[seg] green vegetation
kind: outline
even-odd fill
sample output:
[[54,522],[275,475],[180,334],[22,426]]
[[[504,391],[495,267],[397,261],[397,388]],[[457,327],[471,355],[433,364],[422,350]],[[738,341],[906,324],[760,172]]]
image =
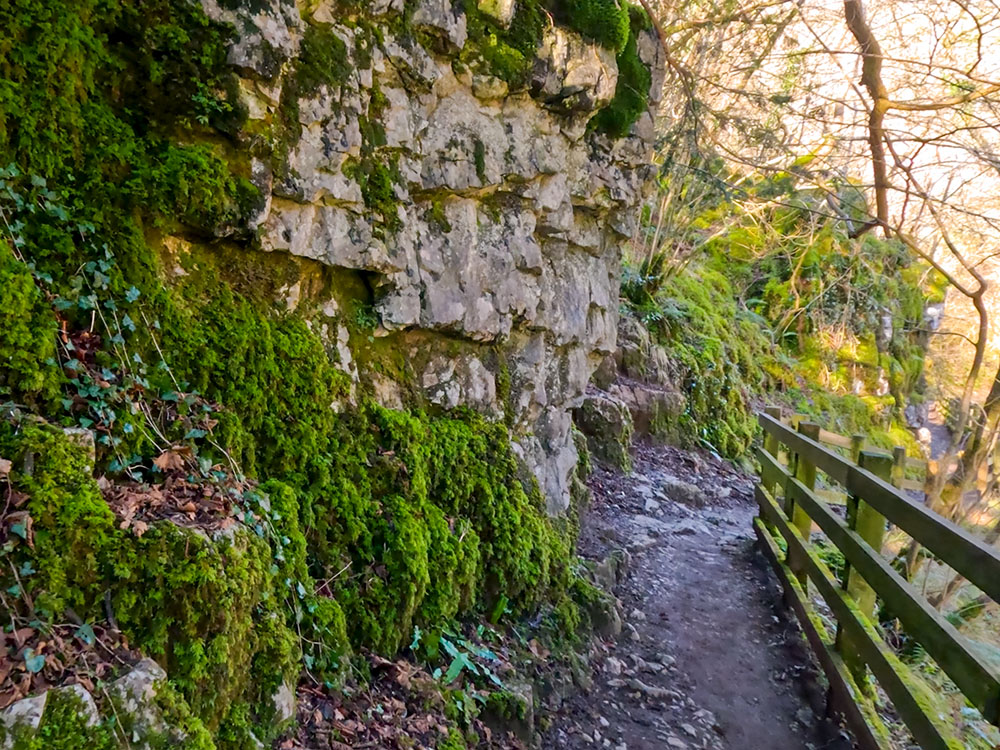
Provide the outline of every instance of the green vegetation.
[[554,14],[574,30],[619,54],[625,49],[635,22],[629,18],[635,10],[624,3],[619,3],[615,0],[559,0],[554,9]]
[[331,86],[339,84],[346,80],[350,72],[346,43],[329,28],[308,24],[304,33],[300,50],[290,82],[293,96],[297,98],[315,92],[323,85]]
[[652,81],[650,69],[639,57],[637,46],[637,35],[642,31],[650,28],[651,22],[643,9],[629,5],[628,16],[629,23],[627,39],[617,55],[619,75],[615,95],[611,102],[594,116],[589,124],[589,128],[606,134],[615,139],[625,137],[633,125],[649,107],[649,94]]
[[[114,735],[109,727],[102,724],[92,727],[87,727],[85,715],[80,711],[83,707],[81,699],[69,691],[55,691],[50,694],[47,700],[43,720],[36,733],[30,735],[15,728],[10,736],[13,750],[77,750],[84,746],[98,750],[115,750],[117,746]],[[5,728],[0,724],[0,741],[4,736]]]
[[[97,623],[112,614],[132,645],[157,659],[170,674],[165,701],[192,748],[242,748],[274,734],[272,693],[283,680],[340,683],[357,649],[396,653],[417,624],[429,629],[497,609],[517,617],[541,611],[564,638],[589,617],[571,563],[573,525],[547,518],[539,488],[520,476],[506,427],[465,412],[388,411],[361,397],[348,407],[349,378],[333,362],[320,313],[306,303],[294,314],[274,304],[279,291],[301,277],[330,297],[356,286],[363,304],[349,324],[365,365],[405,377],[396,341],[366,340],[376,321],[364,280],[277,256],[248,258],[246,219],[260,197],[249,181],[249,150],[241,146],[244,120],[225,61],[230,32],[184,0],[61,2],[18,1],[0,10],[0,162],[0,207],[6,221],[0,248],[0,457],[11,461],[10,485],[22,494],[29,523],[4,533],[2,585],[19,615],[40,629],[71,616]],[[187,481],[231,495],[237,527],[215,537],[161,519],[137,535],[115,517],[93,476],[163,487],[164,473],[155,460],[173,452],[189,458]],[[340,82],[346,74],[346,47],[329,29],[309,25],[279,114],[289,128],[295,95]],[[380,98],[373,94],[374,109],[363,125],[366,144],[356,172],[366,204],[389,225],[395,220],[397,170],[377,121]],[[80,728],[56,705],[31,747],[112,746],[111,730]],[[541,10],[527,3],[505,38],[524,45],[540,31]],[[96,475],[87,451],[67,439],[59,427],[83,427],[96,435]]]
[[[584,37],[612,50],[619,56],[619,65],[629,66],[628,83],[640,85],[644,71],[646,83],[638,95],[645,101],[649,91],[649,70],[639,61],[634,48],[634,35],[640,30],[648,27],[648,20],[642,11],[611,0],[525,0],[517,3],[514,18],[506,29],[491,16],[481,10],[478,0],[465,0],[469,39],[459,57],[460,61],[476,70],[496,76],[517,89],[527,84],[533,60],[542,40],[545,29],[552,21],[579,33]],[[635,107],[634,103],[620,83],[621,101],[618,108]],[[633,47],[629,52],[630,39]]]
[[509,29],[505,29],[491,16],[480,10],[478,0],[464,0],[469,38],[458,59],[476,70],[493,75],[508,83],[513,88],[520,88],[527,84],[536,50],[540,46],[547,19],[542,4],[535,0],[517,3],[515,14]]
[[26,403],[39,404],[51,403],[57,388],[57,370],[44,364],[56,356],[56,323],[28,268],[16,259],[7,245],[0,241],[0,392]]
[[[389,411],[370,404],[339,415],[329,407],[342,396],[346,383],[306,321],[238,290],[243,286],[265,296],[281,282],[281,271],[261,272],[226,257],[194,249],[179,262],[190,269],[173,288],[131,289],[117,304],[109,285],[97,295],[62,296],[34,333],[53,335],[57,317],[83,305],[158,324],[144,332],[118,326],[108,340],[121,342],[92,360],[73,360],[37,365],[61,387],[67,422],[98,429],[98,461],[112,473],[124,470],[156,482],[154,426],[197,450],[208,486],[220,479],[217,461],[237,462],[250,474],[270,481],[238,498],[242,522],[255,532],[213,542],[164,521],[137,538],[120,528],[89,473],[88,458],[57,430],[16,417],[0,428],[0,454],[32,472],[12,471],[13,486],[27,497],[35,544],[31,547],[12,536],[11,559],[34,574],[24,583],[23,596],[46,621],[57,621],[68,608],[84,619],[101,620],[107,599],[129,641],[166,663],[173,686],[222,747],[240,747],[248,726],[268,726],[269,697],[283,678],[294,681],[303,667],[316,678],[335,681],[352,646],[396,652],[414,624],[431,627],[477,611],[485,612],[500,598],[513,614],[532,612],[547,601],[556,603],[557,619],[570,630],[580,619],[569,596],[571,534],[546,518],[538,487],[522,485],[505,427],[467,413],[448,417]],[[140,380],[153,423],[129,410],[117,381],[133,399]],[[101,274],[109,279],[123,272],[109,260],[67,287],[85,287]],[[21,261],[9,259],[10,271],[44,285]],[[127,376],[119,354],[127,346],[139,368]],[[110,383],[88,376],[98,367]]]
[[[921,398],[923,359],[922,315],[925,304],[937,294],[934,276],[899,244],[871,237],[850,241],[832,221],[818,221],[812,207],[820,199],[807,192],[790,191],[780,178],[752,186],[755,195],[781,193],[784,202],[768,210],[764,222],[757,217],[729,223],[723,232],[717,229],[733,208],[721,195],[709,200],[690,230],[690,238],[672,238],[675,243],[696,242],[702,232],[713,232],[711,240],[689,259],[682,273],[666,253],[652,254],[626,271],[623,287],[627,313],[642,320],[676,363],[687,405],[676,428],[688,442],[699,443],[730,457],[744,456],[757,431],[754,414],[764,401],[784,404],[842,434],[865,433],[875,445],[916,447],[914,439],[901,423],[904,405]],[[891,335],[881,341],[881,330],[891,326]]]

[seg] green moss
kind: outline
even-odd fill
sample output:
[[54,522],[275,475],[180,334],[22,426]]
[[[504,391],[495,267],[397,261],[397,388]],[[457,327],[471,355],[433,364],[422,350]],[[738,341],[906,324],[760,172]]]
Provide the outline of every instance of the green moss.
[[[166,728],[164,732],[156,732],[144,727],[141,733],[135,727],[131,730],[142,736],[142,740],[150,750],[168,750],[168,748],[181,748],[181,750],[216,750],[217,746],[201,720],[193,714],[188,704],[173,685],[168,682],[156,688],[155,707],[161,712]],[[119,718],[127,721],[128,717],[119,711]],[[124,727],[129,737],[128,727]]]
[[630,15],[628,10],[613,0],[525,0],[517,3],[515,14],[508,28],[504,28],[491,16],[482,11],[477,0],[465,0],[464,4],[467,20],[468,40],[459,56],[459,62],[478,72],[498,77],[515,89],[525,86],[529,79],[533,62],[547,26],[554,21],[579,33],[586,38],[622,54],[626,48],[630,33]]
[[298,641],[286,622],[282,604],[284,589],[271,572],[272,552],[268,544],[247,534],[238,534],[230,541],[211,542],[165,523],[148,531],[127,554],[114,560],[119,586],[114,608],[120,625],[144,650],[165,662],[172,681],[211,730],[233,719],[232,714],[246,700],[266,711],[269,699],[283,679],[297,677]]
[[[556,6],[557,17],[565,21],[569,27],[579,32],[584,36],[620,54],[625,50],[630,37],[630,13],[634,11],[624,3],[620,4],[614,0],[561,0]],[[636,30],[634,21],[632,33]]]
[[316,93],[321,86],[334,86],[343,83],[351,71],[345,42],[328,27],[308,24],[304,33],[291,81],[296,96],[301,97]]
[[481,184],[486,185],[487,181],[485,165],[485,146],[479,138],[475,138],[474,143],[474,162],[477,176]]
[[725,456],[738,457],[746,451],[756,432],[753,399],[755,389],[760,387],[766,376],[760,366],[771,347],[769,339],[754,323],[741,314],[734,301],[732,287],[722,274],[706,269],[672,278],[662,289],[663,306],[675,312],[669,317],[661,317],[654,326],[661,342],[678,363],[681,388],[686,398],[686,407],[678,419],[677,430],[685,443],[705,445]]
[[365,158],[349,175],[359,183],[365,205],[375,214],[375,220],[390,230],[398,229],[402,224],[398,214],[399,199],[396,195],[396,184],[401,181],[396,160],[391,158],[387,164],[375,158]]
[[56,430],[30,424],[0,442],[4,453],[33,470],[14,474],[15,487],[31,496],[27,507],[33,520],[34,548],[22,550],[38,572],[25,583],[38,612],[56,620],[69,608],[85,619],[102,618],[106,599],[112,603],[118,624],[134,644],[166,664],[173,683],[210,727],[218,726],[235,702],[248,699],[267,710],[269,697],[283,679],[294,679],[298,644],[284,615],[282,589],[272,569],[273,552],[266,542],[246,533],[214,543],[202,536],[167,523],[155,525],[139,539],[120,530],[89,473],[86,454]]
[[494,350],[493,365],[491,369],[495,374],[497,401],[502,405],[505,425],[512,427],[516,418],[515,408],[512,399],[512,380],[509,363],[503,351],[499,347]]
[[464,4],[467,18],[468,39],[459,56],[459,62],[469,66],[475,71],[496,76],[515,89],[523,87],[527,84],[535,54],[540,45],[547,18],[543,5],[537,0],[527,0],[517,3],[515,15],[508,29],[504,29],[490,16],[481,11],[477,0],[465,0]]
[[529,708],[526,704],[524,698],[508,690],[498,690],[488,694],[483,711],[503,721],[522,720],[526,717]]
[[436,745],[437,750],[465,750],[468,746],[464,736],[459,730],[452,728],[449,731],[447,736]]
[[425,213],[425,220],[434,224],[442,232],[447,233],[451,231],[452,227],[447,218],[444,201],[437,199],[431,202],[430,208]]
[[649,20],[642,9],[630,6],[626,17],[626,35],[621,47],[615,47],[618,51],[617,61],[619,74],[615,95],[610,103],[593,117],[588,127],[593,130],[606,134],[612,138],[622,138],[628,134],[632,126],[648,108],[650,87],[652,83],[651,72],[639,56],[637,45],[637,35],[649,26]]
[[66,690],[58,690],[49,693],[46,701],[45,710],[37,732],[15,730],[13,734],[13,750],[78,750],[85,747],[95,750],[117,750],[119,744],[111,728],[103,723],[89,728],[82,700],[76,695]]
[[57,322],[27,266],[15,258],[9,247],[0,241],[0,400],[10,399],[31,404],[44,404],[53,401],[61,378],[59,368],[55,366]]
[[244,219],[259,198],[259,191],[246,179],[233,175],[222,154],[205,145],[194,145],[182,148],[167,144],[163,144],[150,154],[150,162],[141,166],[125,185],[131,199],[160,215],[207,232],[237,225]]
[[[213,440],[251,475],[259,475],[265,466],[270,472],[265,476],[297,478],[313,470],[306,462],[321,459],[324,434],[331,430],[337,416],[329,407],[346,393],[347,377],[333,367],[322,343],[303,318],[272,309],[271,304],[235,290],[220,277],[226,259],[197,252],[192,258],[191,271],[175,289],[162,317],[163,347],[171,353],[171,365],[175,378],[222,406]],[[206,445],[206,453],[224,461],[225,456]],[[173,390],[173,385],[161,374],[163,390]],[[251,279],[250,287],[258,287],[257,280]]]
[[348,422],[337,441],[329,491],[312,499],[304,518],[319,577],[349,565],[364,582],[362,590],[349,578],[338,579],[336,598],[344,603],[352,639],[391,652],[400,646],[415,624],[428,625],[448,621],[480,602],[488,603],[503,594],[522,612],[555,592],[566,573],[568,545],[544,516],[537,488],[528,493],[517,478],[517,468],[502,426],[491,424],[470,415],[462,419],[429,419],[422,415],[408,415],[371,406]]
[[[274,305],[275,292],[301,280],[304,267],[280,254],[249,256],[245,247],[218,238],[240,236],[257,195],[247,181],[249,153],[237,136],[242,120],[224,57],[232,34],[185,0],[52,2],[17,1],[0,9],[0,161],[18,167],[10,182],[26,203],[3,207],[19,227],[18,246],[35,270],[0,246],[0,390],[51,419],[45,408],[54,397],[101,411],[96,471],[111,478],[129,463],[154,483],[161,477],[150,465],[165,445],[183,444],[194,452],[206,477],[239,473],[261,480],[260,488],[237,499],[245,527],[230,539],[211,540],[193,530],[158,522],[139,538],[119,527],[93,478],[92,460],[57,431],[31,419],[0,424],[0,455],[16,462],[11,477],[33,520],[34,548],[15,539],[11,558],[38,571],[24,581],[39,618],[62,622],[71,612],[92,623],[106,619],[108,604],[131,645],[155,656],[169,671],[175,719],[195,748],[248,746],[250,730],[266,743],[275,730],[270,694],[283,678],[294,683],[304,670],[321,682],[341,680],[352,646],[396,651],[415,623],[438,625],[506,601],[518,615],[555,601],[568,623],[579,616],[567,595],[572,535],[546,516],[538,486],[521,480],[507,427],[467,413],[395,412],[365,403],[339,414],[350,386],[320,332],[327,323],[305,300],[297,313]],[[397,170],[377,122],[369,121],[358,177],[366,204],[388,222],[395,220]],[[343,80],[344,45],[326,29],[310,26],[285,98]],[[90,375],[67,379],[49,365],[63,321],[68,331],[94,330],[99,346],[88,364],[126,388],[98,387]],[[356,343],[360,364],[404,381],[409,368],[398,337]],[[529,49],[540,34],[541,9],[525,2],[505,39]],[[312,268],[314,289],[333,297],[346,276]],[[211,246],[177,242],[160,249],[158,234],[214,238]],[[124,311],[127,299],[130,327],[102,326],[100,315]],[[210,415],[204,430],[187,430],[197,409]],[[167,283],[162,267],[180,270]],[[0,570],[4,588],[15,584]]]
[[129,201],[128,191],[121,188],[133,173],[154,172],[161,161],[162,133],[212,124],[230,132],[241,117],[228,92],[232,77],[224,63],[230,30],[209,20],[200,9],[186,3],[162,0],[141,4],[96,2],[27,2],[23,0],[0,9],[0,26],[6,30],[0,42],[0,152],[25,173],[44,176],[52,187],[93,210],[110,202]]
[[[70,606],[84,618],[101,618],[107,591],[119,624],[132,643],[165,663],[174,686],[223,747],[238,747],[250,727],[269,727],[269,698],[282,679],[295,679],[302,646],[296,630],[326,646],[306,656],[307,669],[334,678],[349,641],[392,654],[417,625],[433,627],[505,597],[515,612],[529,612],[546,599],[560,601],[569,587],[569,540],[545,517],[537,487],[522,486],[504,428],[476,417],[432,418],[367,406],[362,412],[344,415],[324,434],[314,464],[265,460],[275,473],[296,477],[296,488],[273,480],[260,489],[267,494],[274,531],[263,538],[244,533],[216,542],[169,524],[156,524],[139,539],[119,530],[88,471],[85,455],[57,431],[31,424],[0,439],[0,452],[22,465],[26,454],[34,456],[32,474],[14,473],[15,487],[29,495],[36,549],[18,548],[39,572],[27,584],[39,610],[55,614]],[[574,604],[566,599],[559,610],[571,626],[579,621]]]

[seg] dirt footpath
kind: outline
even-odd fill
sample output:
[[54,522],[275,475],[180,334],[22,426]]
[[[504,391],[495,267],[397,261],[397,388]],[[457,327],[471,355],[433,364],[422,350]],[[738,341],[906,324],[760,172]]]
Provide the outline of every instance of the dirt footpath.
[[606,653],[597,657],[597,674],[591,689],[566,701],[542,742],[545,748],[608,747],[617,750],[703,749],[722,750],[797,750],[804,747],[846,750],[852,746],[836,728],[818,718],[811,706],[822,706],[821,690],[798,631],[782,608],[778,586],[753,546],[751,479],[715,458],[666,447],[643,447],[638,450],[635,472],[627,476],[598,469],[590,482],[596,498],[585,519],[580,553],[596,562],[624,549],[628,563],[617,590],[626,616],[620,636],[606,643]]

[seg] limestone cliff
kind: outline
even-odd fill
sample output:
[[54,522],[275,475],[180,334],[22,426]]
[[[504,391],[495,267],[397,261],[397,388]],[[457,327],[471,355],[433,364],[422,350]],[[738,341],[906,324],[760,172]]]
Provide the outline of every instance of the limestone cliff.
[[[595,113],[611,104],[620,77],[614,51],[546,18],[541,43],[523,78],[510,84],[469,51],[489,41],[470,38],[466,11],[445,0],[424,0],[406,9],[399,0],[381,1],[348,18],[328,2],[203,2],[206,14],[237,29],[227,57],[239,74],[239,99],[249,115],[243,132],[272,134],[284,114],[283,144],[260,149],[252,164],[252,178],[263,196],[244,227],[256,233],[247,250],[290,254],[356,273],[372,296],[357,302],[374,304],[373,337],[383,337],[409,361],[416,388],[375,370],[356,367],[357,351],[367,339],[351,335],[343,319],[354,311],[351,295],[321,301],[344,368],[387,406],[401,406],[415,394],[447,409],[464,405],[510,424],[522,459],[540,481],[553,514],[566,509],[576,453],[571,436],[570,409],[577,404],[597,363],[615,348],[620,241],[630,235],[644,179],[653,127],[651,110],[642,114],[627,137],[614,140],[587,127]],[[653,71],[648,107],[654,109],[662,82],[662,54],[652,30],[637,31],[639,59]],[[471,7],[497,24],[510,23],[517,9],[512,2]],[[284,291],[290,309],[300,304],[304,290],[293,280]],[[302,71],[320,59],[329,67],[304,85]]]
[[[0,6],[0,505],[0,592],[19,627],[12,670],[0,670],[0,747],[177,747],[240,750],[279,740],[292,721],[291,694],[302,683],[335,691],[368,669],[363,658],[417,650],[421,636],[479,620],[520,622],[570,640],[614,607],[584,576],[574,554],[577,526],[571,498],[584,498],[570,420],[594,368],[615,346],[621,240],[629,235],[642,189],[662,69],[646,15],[612,0],[363,1],[221,0],[26,0]],[[98,650],[140,670],[102,669],[98,679],[121,686],[116,696],[93,694],[89,661]],[[153,691],[164,722],[114,708]]]

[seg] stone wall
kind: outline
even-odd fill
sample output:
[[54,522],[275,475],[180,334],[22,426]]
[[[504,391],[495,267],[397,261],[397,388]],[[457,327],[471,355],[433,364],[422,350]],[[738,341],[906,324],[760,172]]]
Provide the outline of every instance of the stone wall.
[[[238,29],[228,60],[239,73],[239,95],[249,114],[246,132],[264,133],[270,144],[250,164],[252,179],[265,196],[248,222],[254,250],[308,259],[358,276],[372,327],[366,334],[347,324],[353,311],[350,293],[316,301],[329,319],[322,324],[343,366],[363,389],[390,407],[419,402],[450,408],[464,405],[509,423],[520,457],[540,483],[552,514],[566,509],[577,456],[571,434],[571,409],[579,404],[594,368],[615,349],[621,243],[632,233],[640,196],[651,169],[647,162],[653,130],[651,111],[641,116],[628,137],[615,141],[587,129],[588,120],[612,99],[619,77],[614,52],[550,22],[524,85],[515,86],[457,58],[469,42],[466,13],[446,0],[421,0],[404,8],[401,0],[379,0],[349,19],[328,2],[201,0],[207,14]],[[343,74],[305,91],[294,82],[311,28],[335,35]],[[661,52],[653,31],[638,34],[638,54],[653,72],[650,109],[655,108],[663,78]],[[374,347],[403,356],[406,378],[388,368],[367,366],[363,350]],[[479,7],[508,24],[516,6],[502,0]],[[290,283],[285,291],[289,308],[297,308],[308,296],[305,285]],[[275,121],[291,112],[297,122],[284,124],[283,143],[275,146]]]

